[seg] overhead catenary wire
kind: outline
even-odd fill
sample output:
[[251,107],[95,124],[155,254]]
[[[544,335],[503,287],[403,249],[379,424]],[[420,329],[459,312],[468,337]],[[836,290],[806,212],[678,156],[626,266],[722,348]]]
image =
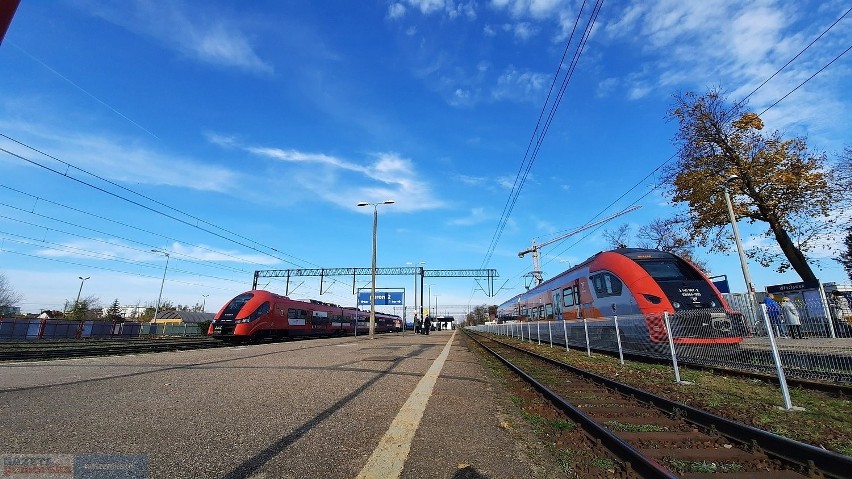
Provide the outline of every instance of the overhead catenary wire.
[[[852,11],[851,7],[818,35],[793,57],[771,75],[736,105],[740,105],[790,65],[834,27]],[[763,115],[772,108],[776,106],[790,95],[828,68],[852,49],[852,44],[795,87],[760,112],[759,116]],[[650,177],[659,171],[679,154],[674,153],[631,187],[624,193],[601,210],[588,221],[591,222],[624,198],[632,191],[642,184]],[[590,231],[556,254],[556,256],[561,255],[587,238],[600,228],[596,228]],[[635,204],[655,190],[659,189],[660,185],[656,184],[639,198],[633,201],[631,205]],[[550,264],[553,259],[549,259],[544,264]]]
[[[0,151],[34,165],[89,187],[147,210],[191,227],[252,250],[298,267],[302,267],[303,265],[243,242],[212,230],[193,223],[121,195],[73,176],[68,175],[67,171],[64,173],[34,160],[0,147]],[[287,256],[303,263],[319,266],[312,263],[295,257],[236,233],[208,222],[197,217],[186,213],[128,188],[89,172],[34,148],[4,134],[0,132],[1,136],[29,149],[86,174],[159,205],[193,219],[200,223],[216,228],[236,237],[283,255]]]
[[[106,217],[77,208],[57,202],[29,193],[4,185],[0,184],[0,188],[4,188],[34,199],[38,201],[54,205],[101,220],[105,221],[148,234],[160,237],[164,239],[207,251],[223,256],[232,258],[242,263],[246,263],[260,265],[264,264],[241,257],[202,245],[184,241],[153,231]],[[249,272],[247,270],[225,266],[220,266],[242,272]],[[80,228],[88,229],[90,228],[74,224],[63,221],[64,222]],[[138,244],[143,244],[148,247],[157,247],[146,243],[135,242]],[[182,255],[186,257],[201,260],[188,255]],[[11,206],[1,203],[0,206]],[[54,218],[46,217],[50,219]],[[209,262],[209,260],[203,260]]]
[[562,99],[565,90],[571,78],[603,4],[603,0],[598,0],[595,4],[584,29],[584,33],[578,42],[571,63],[564,76],[558,92],[551,105],[549,113],[542,126],[542,119],[553,94],[555,84],[562,70],[562,66],[572,43],[585,8],[586,2],[583,2],[576,17],[572,31],[567,42],[549,90],[518,172],[511,190],[481,266],[483,268],[487,267],[490,260],[514,208],[521,191],[532,167],[554,116]]

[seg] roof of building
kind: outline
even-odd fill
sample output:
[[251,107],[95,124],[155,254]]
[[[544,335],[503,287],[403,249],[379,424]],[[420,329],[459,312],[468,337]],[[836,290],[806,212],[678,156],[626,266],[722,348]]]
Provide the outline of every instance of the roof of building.
[[195,312],[183,311],[163,311],[157,313],[157,319],[178,319],[182,322],[187,323],[198,323],[206,321],[212,321],[215,315],[214,313]]

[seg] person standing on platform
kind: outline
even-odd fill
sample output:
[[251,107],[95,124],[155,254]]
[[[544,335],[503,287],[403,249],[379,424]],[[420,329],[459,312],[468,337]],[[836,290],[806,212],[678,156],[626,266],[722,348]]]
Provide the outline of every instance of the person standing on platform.
[[801,323],[799,313],[795,305],[790,300],[788,297],[783,297],[780,307],[784,321],[788,327],[790,332],[790,336],[795,339],[802,339],[803,337],[801,331]]
[[767,314],[769,316],[770,324],[774,331],[773,331],[777,337],[787,336],[787,332],[782,323],[782,319],[781,310],[778,304],[774,299],[774,295],[770,293],[765,297],[764,302]]
[[431,327],[431,319],[428,315],[425,319],[424,328],[424,334],[429,335]]

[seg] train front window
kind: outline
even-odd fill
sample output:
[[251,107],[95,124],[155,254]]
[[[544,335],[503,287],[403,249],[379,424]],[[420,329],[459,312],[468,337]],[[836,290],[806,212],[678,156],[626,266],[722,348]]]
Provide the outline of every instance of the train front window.
[[667,259],[663,260],[637,260],[636,262],[653,278],[658,281],[676,281],[680,280],[685,281],[700,280],[702,279],[696,270],[680,259]]
[[235,319],[240,310],[253,298],[254,294],[250,293],[244,293],[236,297],[226,306],[221,315],[220,319]]
[[270,310],[270,302],[264,302],[261,306],[256,309],[247,319],[248,323],[254,321],[264,314],[267,314]]

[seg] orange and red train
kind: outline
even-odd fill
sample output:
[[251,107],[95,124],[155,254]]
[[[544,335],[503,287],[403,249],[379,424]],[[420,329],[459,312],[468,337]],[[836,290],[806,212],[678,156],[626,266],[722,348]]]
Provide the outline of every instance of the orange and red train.
[[731,310],[715,285],[694,265],[671,253],[650,249],[622,248],[596,254],[584,262],[533,288],[510,299],[498,307],[497,318],[498,322],[559,320],[564,321],[570,335],[582,336],[589,329],[592,335],[603,336],[612,332],[612,317],[617,314],[620,333],[623,339],[646,344],[668,342],[668,336],[664,321],[664,312],[668,312],[673,342],[680,344],[738,344],[747,333],[742,314]]
[[[253,339],[307,336],[330,336],[356,333],[356,323],[358,333],[367,332],[369,325],[369,312],[314,300],[296,300],[264,290],[252,290],[240,294],[223,306],[209,326],[208,335],[222,339]],[[402,321],[399,316],[375,312],[375,331],[382,333],[402,330]]]

